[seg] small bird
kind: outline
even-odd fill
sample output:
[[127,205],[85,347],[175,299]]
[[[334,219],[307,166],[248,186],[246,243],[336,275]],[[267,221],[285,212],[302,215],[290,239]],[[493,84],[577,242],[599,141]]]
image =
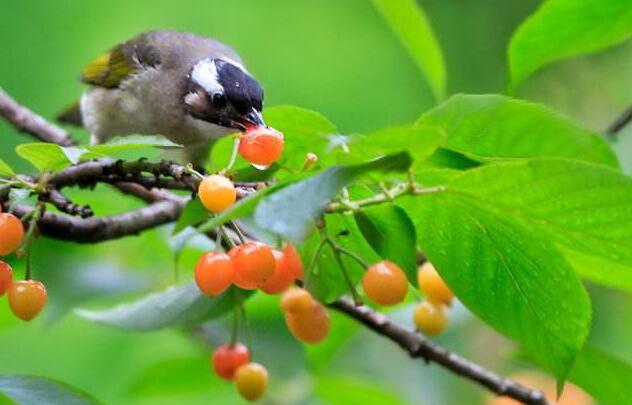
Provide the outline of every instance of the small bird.
[[136,134],[158,134],[184,146],[184,157],[189,163],[204,164],[214,140],[232,133],[254,127],[265,126],[262,115],[264,93],[259,83],[246,69],[237,53],[228,46],[212,39],[190,33],[158,30],[143,33],[115,47],[89,64],[82,72],[81,81],[92,86],[84,92],[79,102],[63,111],[58,117],[60,121],[84,126],[90,132],[92,145],[106,142],[114,136]]

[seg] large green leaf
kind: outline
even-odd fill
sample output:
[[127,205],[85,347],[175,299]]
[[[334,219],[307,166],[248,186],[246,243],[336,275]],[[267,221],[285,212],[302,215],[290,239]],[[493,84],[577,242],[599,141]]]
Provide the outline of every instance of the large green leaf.
[[99,404],[99,402],[87,394],[77,389],[60,382],[48,378],[22,375],[0,375],[0,393],[9,398],[17,404],[22,405],[95,405]]
[[234,307],[236,294],[247,294],[233,289],[229,290],[220,296],[211,298],[201,293],[195,283],[190,283],[170,287],[163,291],[151,294],[129,303],[122,304],[110,309],[100,311],[96,310],[77,309],[75,312],[82,317],[95,322],[120,329],[138,331],[145,331],[192,324],[223,315]]
[[597,51],[621,43],[632,35],[632,5],[629,0],[548,0],[518,28],[510,42],[509,51],[509,65],[512,81],[512,87],[516,87],[530,75],[543,66],[552,62],[577,55]]
[[355,220],[362,234],[372,247],[383,259],[387,259],[397,264],[405,271],[410,282],[416,285],[416,238],[415,227],[411,220],[403,209],[395,205],[391,204],[365,208],[355,214]]
[[420,6],[415,0],[373,0],[374,5],[398,37],[411,56],[430,85],[437,100],[444,98],[446,88],[446,70],[440,45],[434,33],[429,20]]
[[597,134],[578,126],[559,114],[541,105],[497,95],[456,95],[441,105],[423,114],[418,123],[442,127],[449,135],[443,147],[464,154],[469,157],[484,162],[488,162],[500,159],[538,157],[568,157],[600,163],[615,167],[618,165],[616,157],[606,142]]
[[500,332],[521,343],[527,352],[538,357],[561,381],[565,378],[586,338],[590,322],[590,301],[581,283],[563,256],[549,240],[534,232],[508,212],[448,185],[445,192],[404,199],[402,203],[415,223],[421,248],[462,302],[478,316]]
[[323,212],[327,203],[345,186],[359,177],[372,171],[385,172],[399,172],[406,171],[410,166],[412,162],[410,155],[406,151],[377,159],[363,164],[344,166],[334,166],[323,172],[300,182],[288,186],[279,191],[268,196],[259,203],[254,213],[254,219],[257,226],[298,244],[307,237],[314,219]]
[[357,135],[352,137],[349,143],[350,155],[353,159],[365,161],[368,159],[382,156],[390,152],[395,152],[403,150],[408,150],[415,162],[422,162],[432,155],[445,140],[446,136],[445,132],[441,128],[424,125],[411,125],[407,126],[401,126],[382,129],[366,135]]
[[174,235],[180,232],[184,229],[189,226],[193,226],[201,223],[209,218],[209,213],[206,209],[202,204],[199,198],[194,198],[187,202],[181,212],[177,222],[172,232]]
[[624,362],[598,348],[587,344],[578,357],[575,365],[569,375],[569,380],[581,387],[601,404],[606,405],[620,405],[629,403],[632,398],[632,365]]
[[7,164],[4,160],[0,159],[0,176],[10,177],[15,176],[15,174],[11,167]]
[[451,191],[467,196],[486,206],[492,206],[506,216],[519,219],[536,233],[565,246],[564,251],[570,261],[581,275],[594,281],[632,291],[632,179],[610,168],[585,162],[560,159],[535,159],[495,164],[471,170],[453,179],[448,186]]

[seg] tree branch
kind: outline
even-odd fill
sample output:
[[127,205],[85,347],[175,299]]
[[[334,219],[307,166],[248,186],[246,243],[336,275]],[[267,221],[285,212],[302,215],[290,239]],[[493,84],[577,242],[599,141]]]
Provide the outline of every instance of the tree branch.
[[25,107],[20,105],[12,98],[0,87],[0,115],[3,117],[17,129],[22,132],[33,136],[45,142],[49,142],[65,146],[72,146],[77,142],[65,131],[56,125],[49,122]]
[[542,392],[530,389],[510,379],[503,377],[436,344],[424,337],[389,321],[385,315],[374,311],[366,306],[356,306],[350,301],[346,299],[340,299],[329,305],[333,308],[351,317],[375,332],[396,343],[413,358],[419,358],[437,363],[459,375],[483,386],[500,396],[507,396],[528,405],[551,405],[547,400]]

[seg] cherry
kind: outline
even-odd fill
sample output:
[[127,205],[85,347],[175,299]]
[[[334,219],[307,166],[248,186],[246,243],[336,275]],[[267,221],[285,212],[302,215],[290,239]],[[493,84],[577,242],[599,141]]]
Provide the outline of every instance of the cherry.
[[418,268],[418,281],[419,287],[426,295],[429,300],[435,302],[449,304],[454,297],[453,293],[449,288],[430,262],[427,262]]
[[249,401],[256,401],[262,397],[268,385],[268,373],[264,366],[257,363],[249,363],[238,368],[235,374],[235,380],[238,391],[243,398]]
[[237,284],[243,282],[249,286],[253,284],[259,287],[269,278],[274,274],[276,264],[274,256],[271,249],[263,243],[257,242],[247,242],[234,252],[233,263],[235,271],[235,279]]
[[261,287],[261,290],[268,294],[278,294],[288,289],[292,284],[294,280],[294,277],[290,269],[283,253],[277,250],[271,250],[275,259],[275,269],[273,275],[264,282]]
[[448,320],[444,305],[440,303],[434,303],[428,300],[427,301],[423,301],[415,307],[414,314],[414,321],[418,329],[428,335],[437,335],[444,331],[447,325]]
[[0,296],[2,296],[10,287],[12,283],[12,270],[11,266],[7,263],[0,261]]
[[364,291],[368,298],[377,303],[384,306],[397,304],[404,300],[408,287],[408,282],[405,274],[397,265],[389,261],[381,261],[371,266],[364,275],[362,280],[362,284]]
[[213,352],[212,359],[212,363],[215,371],[222,379],[231,380],[233,379],[238,368],[250,362],[250,352],[246,346],[240,343],[236,343],[232,348],[230,345],[226,344],[220,346]]
[[4,256],[10,254],[18,248],[22,242],[24,235],[24,229],[20,220],[12,214],[8,213],[0,213],[0,256]]
[[284,148],[284,139],[282,134],[272,129],[263,127],[253,127],[247,129],[240,141],[238,152],[241,156],[252,164],[261,165],[269,165],[278,160],[282,153]]
[[[234,278],[233,282],[240,288],[246,290],[253,290],[257,288],[257,284],[248,280],[244,279],[241,275],[234,271]],[[244,245],[239,245],[229,250],[228,254],[233,262],[237,253],[242,247]],[[234,264],[233,267],[234,270]]]
[[304,276],[304,268],[303,263],[301,257],[295,247],[291,243],[287,243],[283,249],[284,259],[282,259],[286,262],[289,269],[295,279],[299,280],[303,280]]
[[227,178],[221,175],[211,175],[203,179],[198,188],[198,192],[201,202],[208,211],[215,213],[220,213],[233,205],[236,200],[236,191],[233,183]]
[[29,321],[35,318],[41,311],[46,303],[47,295],[46,288],[40,281],[32,280],[15,281],[8,290],[8,297],[9,305],[13,313],[19,318],[25,321]]
[[283,310],[288,313],[304,313],[311,310],[314,300],[311,294],[306,290],[302,288],[293,288],[286,291],[283,295],[281,299],[281,306]]
[[199,260],[195,268],[195,280],[200,290],[205,294],[211,296],[216,296],[224,292],[233,283],[234,275],[234,271],[231,258],[228,254],[215,252],[211,252],[203,255]]
[[307,311],[289,312],[285,312],[285,319],[289,330],[297,339],[305,343],[312,344],[317,344],[326,338],[330,330],[331,322],[327,310],[320,302],[313,300],[311,306]]

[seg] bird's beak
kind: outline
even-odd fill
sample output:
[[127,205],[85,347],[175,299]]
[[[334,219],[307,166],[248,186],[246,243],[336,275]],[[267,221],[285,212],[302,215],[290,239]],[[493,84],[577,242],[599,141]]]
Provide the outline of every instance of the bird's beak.
[[241,117],[239,124],[245,129],[252,127],[267,127],[263,119],[261,112],[254,109],[251,112]]

